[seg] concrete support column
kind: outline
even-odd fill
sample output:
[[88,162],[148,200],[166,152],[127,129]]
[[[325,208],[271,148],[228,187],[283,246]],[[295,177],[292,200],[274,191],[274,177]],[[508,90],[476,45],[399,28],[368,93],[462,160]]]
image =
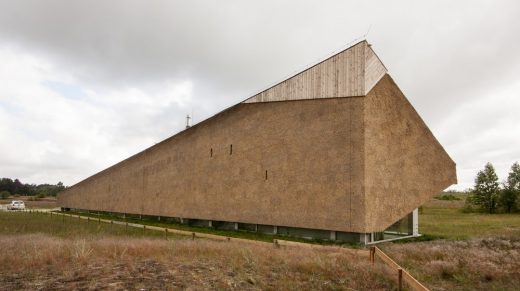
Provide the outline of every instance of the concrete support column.
[[336,231],[330,231],[330,240],[331,240],[335,241],[336,239]]
[[413,220],[412,218],[413,224],[413,234],[414,236],[418,236],[419,234],[419,220],[418,216],[419,216],[418,210],[417,208],[413,210],[412,214]]
[[234,230],[238,230],[238,224],[236,221],[234,224]]
[[277,226],[273,226],[273,234],[278,234]]
[[213,227],[213,225],[212,220],[209,220],[208,225],[209,227]]
[[366,244],[370,242],[371,234],[369,233],[360,233],[360,242]]

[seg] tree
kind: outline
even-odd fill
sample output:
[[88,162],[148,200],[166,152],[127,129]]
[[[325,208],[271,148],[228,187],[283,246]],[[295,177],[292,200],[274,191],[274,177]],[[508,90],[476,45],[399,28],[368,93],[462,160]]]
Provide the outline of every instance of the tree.
[[499,184],[497,175],[493,166],[491,163],[486,163],[484,170],[479,171],[475,179],[475,185],[471,201],[474,204],[484,209],[490,213],[492,213],[496,210],[497,206],[498,199],[499,193]]
[[520,191],[520,164],[517,162],[515,162],[511,167],[507,180],[507,182],[508,186],[513,188],[517,190],[518,191]]
[[4,178],[0,179],[0,191],[7,191],[11,193],[13,193],[13,180],[9,178]]
[[499,202],[500,204],[506,212],[510,213],[516,210],[516,203],[518,195],[517,191],[514,189],[505,186],[503,190],[500,191],[500,195]]
[[516,161],[511,167],[508,177],[503,189],[500,194],[500,204],[507,212],[511,212],[516,209],[518,198],[520,195],[520,165]]
[[0,199],[8,199],[10,195],[10,192],[3,190],[5,191],[0,191]]
[[24,189],[21,188],[23,188],[23,184],[17,179],[15,179],[13,183],[11,193],[15,194],[16,193],[21,193],[19,192]]

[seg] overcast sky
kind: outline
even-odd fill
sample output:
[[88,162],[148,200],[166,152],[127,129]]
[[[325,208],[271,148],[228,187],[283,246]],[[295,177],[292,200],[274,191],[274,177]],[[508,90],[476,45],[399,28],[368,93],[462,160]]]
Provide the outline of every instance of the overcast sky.
[[368,39],[396,82],[456,163],[459,183],[455,188],[462,189],[472,186],[475,173],[489,161],[495,165],[501,180],[505,179],[510,165],[520,159],[520,1],[331,1],[45,1],[0,1],[0,177],[20,178],[24,182],[73,184],[182,130],[188,113],[198,122],[344,47],[368,32]]

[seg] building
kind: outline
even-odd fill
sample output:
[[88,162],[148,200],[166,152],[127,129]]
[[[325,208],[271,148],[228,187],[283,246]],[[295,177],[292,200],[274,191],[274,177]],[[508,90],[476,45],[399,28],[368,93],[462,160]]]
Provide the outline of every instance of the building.
[[387,239],[417,235],[417,208],[439,192],[456,182],[455,164],[439,143],[387,72],[385,67],[366,41],[361,41],[315,65],[131,157],[78,183],[58,195],[58,203],[63,208],[152,216],[197,225],[328,239],[369,243]]

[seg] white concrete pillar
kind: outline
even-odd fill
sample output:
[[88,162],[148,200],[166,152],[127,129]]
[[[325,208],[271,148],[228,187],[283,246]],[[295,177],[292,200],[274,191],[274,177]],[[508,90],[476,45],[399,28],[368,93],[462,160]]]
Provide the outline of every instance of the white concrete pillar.
[[336,239],[336,231],[330,231],[330,240],[331,240],[335,241]]
[[367,233],[361,233],[360,236],[360,242],[366,244],[369,242],[370,242],[370,238],[371,234]]
[[415,208],[412,213],[413,229],[413,234],[414,236],[418,236],[419,234],[419,217],[418,208]]

